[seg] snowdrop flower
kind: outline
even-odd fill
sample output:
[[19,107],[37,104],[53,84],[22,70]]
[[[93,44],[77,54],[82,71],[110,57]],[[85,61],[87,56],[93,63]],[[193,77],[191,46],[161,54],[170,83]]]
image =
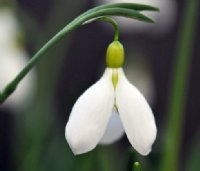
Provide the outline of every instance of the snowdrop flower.
[[[154,118],[152,111],[144,97],[135,86],[132,85],[127,79],[122,68],[124,61],[124,51],[123,47],[119,41],[114,41],[108,46],[106,59],[107,67],[101,79],[89,88],[79,97],[72,110],[66,127],[65,134],[67,140],[74,154],[80,154],[85,153],[95,148],[99,143],[108,144],[113,142],[121,137],[124,131],[126,134],[129,141],[136,151],[143,155],[146,155],[150,153],[152,145],[156,137],[157,131]],[[112,126],[113,118],[118,123],[121,119],[121,127],[119,127],[112,132]]]

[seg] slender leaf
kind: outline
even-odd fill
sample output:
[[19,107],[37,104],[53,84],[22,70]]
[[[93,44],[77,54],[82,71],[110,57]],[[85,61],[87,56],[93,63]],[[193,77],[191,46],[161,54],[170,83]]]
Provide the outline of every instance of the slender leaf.
[[83,16],[80,20],[82,23],[89,21],[87,20],[95,19],[96,17],[111,16],[119,16],[129,18],[135,19],[141,21],[150,23],[154,23],[154,20],[135,10],[126,9],[122,8],[111,8],[107,9],[103,9],[99,10],[96,11]]
[[99,6],[89,10],[88,11],[83,14],[85,14],[95,11],[103,9],[116,8],[121,8],[134,10],[139,11],[159,11],[159,8],[147,5],[142,4],[128,3],[116,3],[112,4],[108,4]]
[[159,8],[148,5],[143,4],[129,3],[115,3],[117,4],[113,4],[101,5],[105,7],[103,8],[124,8],[131,9],[139,11],[147,11],[145,10],[152,11],[159,11]]
[[112,4],[108,4],[99,6],[91,9],[85,12],[80,16],[76,19],[80,19],[79,18],[94,12],[96,12],[100,10],[107,9],[117,8],[126,9],[137,11],[145,11],[143,10],[150,11],[159,11],[159,8],[147,5],[142,4],[128,3],[116,3]]

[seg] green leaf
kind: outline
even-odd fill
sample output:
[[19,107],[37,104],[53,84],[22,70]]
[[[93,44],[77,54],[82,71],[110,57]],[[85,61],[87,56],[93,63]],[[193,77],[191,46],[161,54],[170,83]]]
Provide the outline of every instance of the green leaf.
[[[142,4],[128,3],[117,3],[113,4],[108,4],[99,6],[91,9],[85,12],[77,18],[77,20],[83,17],[90,15],[94,13],[100,12],[101,14],[102,10],[105,12],[109,12],[113,14],[111,15],[112,14],[107,14],[107,15],[112,16],[121,16],[130,18],[138,20],[147,22],[154,23],[153,19],[150,18],[138,12],[141,11],[145,11],[143,10],[150,11],[159,11],[159,8],[147,5]],[[93,17],[92,20],[88,22],[89,23],[92,21],[95,21],[96,19],[94,18],[102,17],[105,17],[106,15],[106,14],[100,16],[98,15],[95,17]],[[87,22],[88,21],[84,21],[86,24]],[[115,14],[113,11],[114,8]],[[123,12],[124,14],[123,16],[122,14]],[[121,14],[120,13],[121,10]]]
[[90,13],[86,15],[85,15],[80,19],[81,23],[87,22],[87,21],[92,19],[94,22],[96,17],[97,20],[99,17],[110,16],[119,16],[129,18],[135,19],[141,21],[150,23],[154,23],[154,20],[135,10],[126,9],[122,8],[110,8],[106,9],[101,9]]
[[[96,7],[96,9],[100,9],[113,8],[122,8],[135,10],[140,11],[145,11],[143,10],[147,11],[145,10],[150,11],[159,11],[159,8],[148,5],[141,4],[131,3],[116,3],[114,4],[110,4],[102,5],[98,7]],[[95,11],[95,8],[94,9]]]
[[89,10],[84,13],[85,14],[87,14],[91,12],[96,11],[103,9],[116,8],[121,8],[133,10],[140,11],[159,11],[159,8],[147,5],[142,4],[128,3],[115,3],[113,4],[107,4],[96,7]]

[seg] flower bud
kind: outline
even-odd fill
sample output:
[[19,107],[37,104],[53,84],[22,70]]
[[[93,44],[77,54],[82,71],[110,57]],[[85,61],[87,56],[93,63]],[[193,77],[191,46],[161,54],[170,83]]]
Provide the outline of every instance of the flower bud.
[[121,68],[123,66],[124,62],[124,49],[122,44],[118,41],[114,41],[108,46],[106,56],[106,64],[108,68]]

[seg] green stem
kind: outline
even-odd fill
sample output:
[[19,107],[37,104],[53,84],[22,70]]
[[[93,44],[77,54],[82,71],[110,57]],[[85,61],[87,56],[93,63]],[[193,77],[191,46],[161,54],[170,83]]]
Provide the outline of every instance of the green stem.
[[184,117],[186,102],[187,93],[187,88],[191,64],[192,58],[192,50],[194,42],[194,36],[196,24],[196,20],[198,15],[199,0],[193,0],[189,1],[186,1],[185,10],[181,27],[180,28],[180,33],[178,41],[177,56],[176,60],[173,74],[171,92],[169,98],[168,114],[169,118],[168,117],[165,139],[164,152],[163,157],[161,163],[161,167],[160,171],[177,171],[179,168],[178,161],[180,149],[182,134],[182,129]]
[[99,19],[99,20],[108,22],[108,23],[112,24],[112,25],[114,29],[114,41],[118,41],[119,37],[119,28],[118,24],[114,19],[106,17],[102,17],[100,18]]

